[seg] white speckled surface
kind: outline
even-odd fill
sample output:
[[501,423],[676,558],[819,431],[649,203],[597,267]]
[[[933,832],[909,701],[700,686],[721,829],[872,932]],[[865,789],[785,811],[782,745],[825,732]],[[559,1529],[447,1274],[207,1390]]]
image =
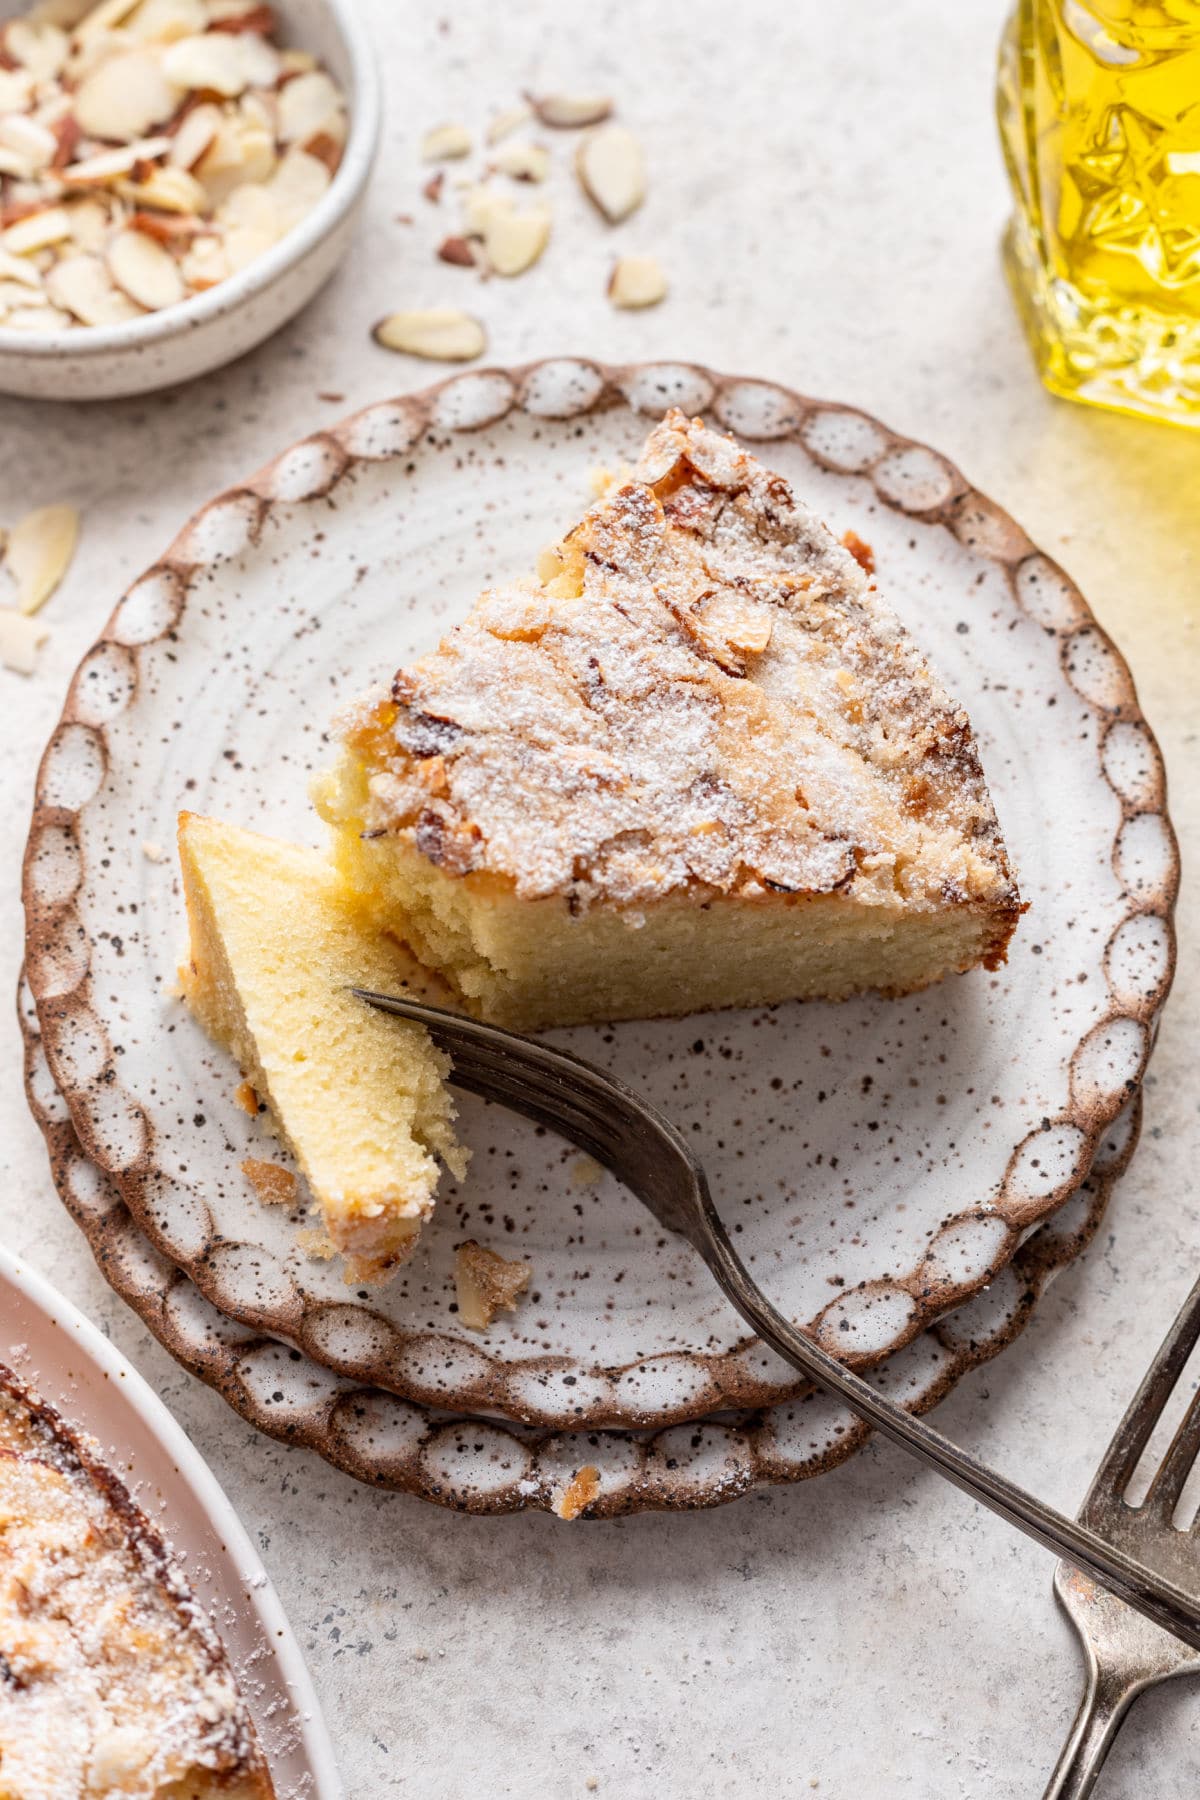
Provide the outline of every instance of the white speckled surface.
[[[323,419],[427,378],[428,370],[374,348],[366,327],[390,307],[467,299],[488,321],[496,361],[572,348],[603,357],[694,356],[856,402],[944,450],[1068,566],[1128,655],[1174,776],[1173,810],[1188,860],[1199,808],[1183,777],[1195,754],[1196,438],[1053,403],[1037,387],[1003,288],[995,246],[1006,198],[991,126],[991,57],[1002,5],[782,6],[743,9],[756,32],[731,42],[728,8],[671,0],[637,10],[636,60],[616,10],[459,3],[439,30],[436,11],[362,0],[379,42],[391,114],[362,239],[350,266],[281,339],[228,372],[165,398],[70,410],[0,401],[0,513],[67,497],[86,508],[81,555],[47,616],[56,633],[34,682],[0,672],[8,793],[0,842],[8,867],[2,978],[11,991],[20,959],[15,882],[36,753],[58,711],[64,682],[119,591],[158,551],[196,503]],[[109,1293],[51,1190],[39,1136],[24,1109],[15,1023],[0,1086],[0,1230],[114,1335],[182,1419],[256,1538],[304,1645],[356,1800],[401,1793],[451,1800],[483,1784],[495,1795],[605,1794],[698,1797],[788,1790],[855,1800],[1010,1800],[1039,1793],[1078,1693],[1076,1649],[1051,1600],[1049,1559],[888,1450],[871,1450],[834,1475],[709,1513],[567,1529],[541,1516],[475,1521],[370,1492],[258,1437],[169,1361]],[[1180,974],[1150,1078],[1145,1139],[1098,1243],[1051,1292],[1024,1338],[941,1410],[942,1426],[1071,1508],[1198,1260],[1200,1228],[1190,1185],[1198,1114],[1187,1022],[1196,1005],[1195,906],[1185,877]],[[438,118],[476,120],[538,82],[612,88],[647,144],[653,184],[644,212],[610,235],[564,193],[559,241],[523,282],[476,288],[472,276],[431,260],[439,228],[418,194],[415,141]],[[1141,1701],[1104,1775],[1104,1800],[1171,1800],[1200,1781],[1200,1697],[1184,1686]],[[610,245],[657,252],[675,284],[671,300],[650,314],[613,314],[602,294]]]

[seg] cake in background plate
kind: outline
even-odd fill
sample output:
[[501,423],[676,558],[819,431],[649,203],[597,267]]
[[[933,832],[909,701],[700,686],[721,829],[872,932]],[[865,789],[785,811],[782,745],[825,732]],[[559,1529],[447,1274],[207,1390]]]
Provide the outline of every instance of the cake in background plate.
[[1022,907],[969,722],[859,564],[786,484],[731,439],[674,410],[651,432],[634,470],[616,480],[527,580],[487,591],[439,647],[343,715],[341,762],[313,785],[317,808],[334,829],[337,865],[380,927],[404,937],[422,963],[442,974],[467,1010],[520,1029],[810,998],[839,999],[867,989],[900,995],[975,965],[999,965]]
[[5,1367],[0,1364],[0,1793],[4,1800],[272,1800],[275,1792],[252,1723],[223,1649],[192,1592],[145,1516],[97,1454]]

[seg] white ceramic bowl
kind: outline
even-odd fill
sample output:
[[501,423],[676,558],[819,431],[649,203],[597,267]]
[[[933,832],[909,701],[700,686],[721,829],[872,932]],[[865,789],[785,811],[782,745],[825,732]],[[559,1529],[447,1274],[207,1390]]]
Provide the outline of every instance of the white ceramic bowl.
[[[379,86],[375,63],[354,0],[281,0],[281,42],[310,50],[326,65],[347,96],[350,126],[343,157],[332,184],[312,212],[276,246],[227,281],[178,305],[114,327],[82,327],[39,336],[0,328],[0,392],[36,398],[74,400],[126,396],[171,386],[218,368],[256,346],[294,316],[331,276],[350,240],[377,147],[380,121]],[[0,21],[27,11],[28,0],[0,0]]]

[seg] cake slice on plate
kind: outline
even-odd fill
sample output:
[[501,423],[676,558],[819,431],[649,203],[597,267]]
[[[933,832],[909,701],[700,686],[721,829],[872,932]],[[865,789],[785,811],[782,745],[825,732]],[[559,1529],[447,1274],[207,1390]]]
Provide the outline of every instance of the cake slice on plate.
[[454,1108],[444,1083],[450,1066],[422,1029],[384,1018],[351,994],[353,985],[396,992],[409,984],[413,962],[401,945],[377,930],[360,902],[321,853],[186,812],[179,819],[179,850],[190,932],[189,960],[180,974],[186,1000],[211,1036],[232,1053],[257,1096],[266,1103],[308,1182],[332,1246],[345,1257],[348,1280],[380,1280],[412,1254],[422,1224],[432,1210],[440,1157],[460,1174],[466,1160],[453,1135]]
[[776,475],[730,439],[675,411],[651,432],[638,462],[540,562],[537,579],[488,591],[437,649],[351,709],[342,722],[343,760],[314,789],[318,808],[335,829],[338,864],[381,925],[395,929],[482,1017],[523,1028],[878,991],[899,995],[975,965],[1001,963],[1021,906],[969,721],[856,561]]

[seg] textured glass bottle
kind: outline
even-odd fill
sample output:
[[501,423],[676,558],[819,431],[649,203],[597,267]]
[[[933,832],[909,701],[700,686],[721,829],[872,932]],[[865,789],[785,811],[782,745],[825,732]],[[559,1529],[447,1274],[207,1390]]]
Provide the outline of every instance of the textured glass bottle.
[[1052,391],[1088,402],[1200,427],[1200,0],[1019,0],[1001,44],[998,87],[999,127],[1016,203],[1004,242],[1005,263],[1043,379]]

